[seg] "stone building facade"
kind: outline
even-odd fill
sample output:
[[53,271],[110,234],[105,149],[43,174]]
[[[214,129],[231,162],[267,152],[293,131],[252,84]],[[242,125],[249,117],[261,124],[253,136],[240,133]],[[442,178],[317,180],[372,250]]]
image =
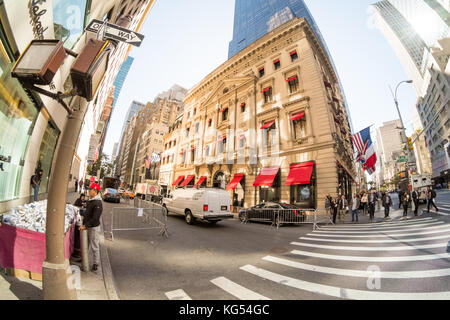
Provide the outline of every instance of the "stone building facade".
[[[197,185],[226,188],[233,200],[233,205],[248,207],[263,201],[278,201],[298,204],[306,208],[323,208],[326,195],[351,194],[356,174],[353,159],[353,149],[349,122],[338,80],[328,56],[306,20],[295,18],[267,34],[220,66],[189,91],[184,101],[185,106],[181,123],[175,124],[176,128],[165,137],[165,147],[162,166],[173,165],[172,188]],[[176,145],[170,144],[175,139]]]

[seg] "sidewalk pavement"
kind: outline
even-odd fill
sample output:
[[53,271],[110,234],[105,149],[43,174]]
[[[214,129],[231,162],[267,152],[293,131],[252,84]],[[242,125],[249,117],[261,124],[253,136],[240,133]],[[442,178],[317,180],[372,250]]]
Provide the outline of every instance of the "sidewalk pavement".
[[[118,300],[112,276],[112,272],[105,244],[104,243],[105,240],[102,233],[100,246],[101,264],[97,272],[81,272],[80,287],[77,291],[77,296],[78,300]],[[0,272],[0,300],[43,300],[42,286],[42,282],[19,278],[6,275],[4,268]],[[69,193],[67,199],[68,203],[73,203],[79,195],[75,193]],[[81,267],[81,263],[71,261],[70,264]],[[92,261],[92,256],[89,260]]]

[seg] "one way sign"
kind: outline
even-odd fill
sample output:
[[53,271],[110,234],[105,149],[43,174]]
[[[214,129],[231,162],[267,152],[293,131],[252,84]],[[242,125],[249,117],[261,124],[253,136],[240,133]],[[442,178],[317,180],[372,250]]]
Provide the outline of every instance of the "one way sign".
[[86,31],[91,31],[89,32],[97,33],[105,26],[104,36],[109,39],[112,39],[130,44],[139,47],[141,44],[145,36],[127,29],[120,26],[108,23],[104,23],[104,21],[93,19],[90,23],[86,28]]

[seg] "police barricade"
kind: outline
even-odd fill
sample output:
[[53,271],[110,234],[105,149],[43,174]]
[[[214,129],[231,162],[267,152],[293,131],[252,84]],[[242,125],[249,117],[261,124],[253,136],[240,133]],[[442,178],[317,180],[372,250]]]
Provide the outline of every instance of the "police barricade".
[[313,224],[313,230],[320,229],[319,224],[333,224],[332,220],[332,216],[326,210],[306,209],[282,209],[276,211],[276,225],[278,229],[282,224]]
[[110,231],[113,242],[114,240],[114,232],[119,231],[132,231],[151,230],[155,229],[160,231],[158,235],[168,237],[167,220],[167,214],[165,209],[161,206],[154,204],[150,207],[151,203],[148,207],[137,207],[135,208],[131,207],[113,208],[111,215],[111,231]]
[[254,209],[252,210],[247,212],[246,214],[241,221],[246,224],[250,221],[265,222],[271,222],[273,227],[274,226],[276,225],[276,209]]

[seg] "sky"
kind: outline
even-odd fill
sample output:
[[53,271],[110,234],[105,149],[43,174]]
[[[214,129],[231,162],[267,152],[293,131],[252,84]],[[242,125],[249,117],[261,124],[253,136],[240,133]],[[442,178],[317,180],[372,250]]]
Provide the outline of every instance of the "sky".
[[[127,111],[133,100],[145,103],[152,101],[160,93],[167,90],[176,83],[189,90],[216,68],[227,60],[229,43],[233,33],[234,0],[213,1],[209,0],[157,0],[140,32],[145,35],[144,43],[138,48],[133,48],[130,55],[135,58],[112,115],[103,153],[111,154],[115,142],[119,142],[120,135]],[[385,122],[398,119],[398,114],[388,85],[395,87],[399,82],[409,79],[390,45],[373,23],[369,10],[369,5],[377,1],[371,0],[305,0],[323,35],[333,58],[345,92],[355,132],[372,125],[373,132]],[[404,84],[399,89],[398,98],[403,119],[408,132],[412,131],[412,112],[417,97],[412,85]]]

